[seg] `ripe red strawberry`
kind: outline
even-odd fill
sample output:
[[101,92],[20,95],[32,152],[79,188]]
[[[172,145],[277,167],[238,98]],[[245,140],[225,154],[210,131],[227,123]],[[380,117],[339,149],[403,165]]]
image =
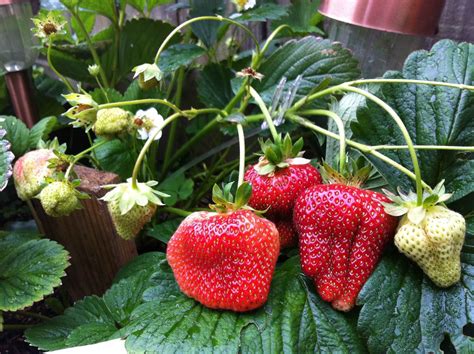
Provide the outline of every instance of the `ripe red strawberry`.
[[252,195],[249,201],[249,205],[253,208],[259,210],[264,210],[268,209],[266,216],[276,218],[291,219],[294,202],[301,191],[313,185],[322,183],[322,179],[318,170],[310,164],[310,160],[305,159],[301,157],[302,153],[300,151],[304,142],[300,139],[293,145],[288,134],[282,142],[280,139],[274,143],[269,142],[261,143],[264,154],[260,159],[259,163],[247,169],[244,179],[252,185]]
[[242,205],[232,208],[229,203],[215,208],[218,212],[196,212],[187,217],[180,225],[168,244],[167,253],[167,258],[180,288],[185,294],[210,308],[236,311],[241,312],[255,309],[263,305],[266,301],[269,293],[271,280],[279,253],[279,243],[278,232],[273,223],[249,210],[239,209]]
[[293,226],[293,222],[290,218],[289,220],[284,219],[280,219],[274,220],[270,219],[275,225],[277,229],[279,234],[280,244],[280,249],[288,248],[296,246],[298,242],[298,238],[295,230]]
[[387,198],[379,193],[341,184],[330,184],[328,185],[316,185],[302,192],[295,203],[294,216],[294,221],[299,237],[300,253],[303,272],[314,280],[319,294],[326,301],[331,302],[333,307],[339,310],[348,311],[354,306],[358,293],[373,271],[380,257],[384,247],[393,238],[397,223],[397,218],[389,215],[385,212],[381,202],[388,202]]

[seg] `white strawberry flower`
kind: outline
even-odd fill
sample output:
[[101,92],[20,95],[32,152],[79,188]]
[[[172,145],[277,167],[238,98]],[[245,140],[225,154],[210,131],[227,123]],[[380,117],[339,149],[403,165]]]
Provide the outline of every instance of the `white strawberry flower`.
[[164,120],[162,116],[158,112],[155,108],[150,108],[146,110],[138,110],[135,115],[134,123],[137,127],[138,138],[142,140],[146,140],[150,137],[154,136],[154,140],[159,140],[162,135],[162,131],[158,132],[161,128],[163,124]]
[[256,0],[234,0],[232,1],[236,4],[238,12],[248,10],[256,6]]

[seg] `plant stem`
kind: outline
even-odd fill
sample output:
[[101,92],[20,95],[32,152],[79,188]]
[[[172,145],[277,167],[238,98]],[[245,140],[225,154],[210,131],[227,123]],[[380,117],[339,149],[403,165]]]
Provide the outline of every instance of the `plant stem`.
[[[174,146],[174,142],[176,134],[177,128],[177,121],[173,121],[171,125],[169,132],[167,145],[165,151],[165,156],[164,156],[162,172],[165,172],[168,168],[169,163]],[[185,72],[184,67],[181,67],[178,72],[176,93],[175,94],[174,104],[179,107],[181,102]]]
[[250,37],[254,43],[256,47],[257,55],[259,55],[260,51],[260,47],[258,41],[253,32],[249,30],[246,26],[240,23],[224,17],[218,16],[203,16],[199,17],[193,18],[183,23],[175,28],[166,38],[162,43],[159,48],[156,54],[154,62],[157,64],[159,60],[161,54],[167,45],[173,37],[178,32],[185,27],[193,23],[201,21],[210,21],[227,22],[239,27],[243,29]]
[[32,327],[32,325],[20,324],[4,324],[3,327],[4,330],[22,330],[27,329]]
[[256,90],[250,86],[249,90],[251,95],[255,100],[257,104],[260,108],[263,114],[268,126],[273,138],[276,142],[279,138],[277,131],[270,113],[267,108],[263,100]]
[[95,77],[96,81],[100,89],[104,95],[104,98],[105,96],[107,102],[110,103],[110,101],[108,95],[106,91],[102,85],[98,77],[96,75]]
[[[474,152],[474,146],[456,146],[436,145],[414,145],[415,150],[446,150],[455,151]],[[371,149],[376,150],[399,150],[408,149],[408,145],[376,145],[371,147]]]
[[55,67],[52,62],[51,57],[51,51],[53,40],[52,42],[51,36],[48,43],[47,54],[47,61],[49,66],[53,71],[60,79],[66,86],[69,91],[71,92],[75,92],[75,91],[72,86],[68,79],[61,74]]
[[346,157],[346,139],[344,123],[339,115],[329,110],[316,109],[314,110],[310,110],[305,112],[305,113],[317,115],[323,115],[328,117],[332,119],[336,124],[338,129],[340,146],[339,157],[339,172],[343,175],[345,171]]
[[68,9],[77,22],[77,23],[83,34],[92,56],[95,64],[99,67],[99,73],[103,82],[105,87],[107,88],[109,87],[109,83],[106,75],[100,63],[100,59],[90,37],[88,32],[79,16],[76,11],[73,7],[68,7]]
[[244,180],[245,160],[245,137],[243,128],[241,124],[237,124],[237,129],[239,141],[239,166],[238,183],[238,187],[239,187],[243,184]]
[[177,113],[183,114],[183,112],[175,105],[167,100],[162,99],[150,98],[148,99],[142,99],[126,101],[116,102],[98,105],[98,109],[100,109],[118,107],[130,105],[145,104],[161,104],[169,107],[175,111]]
[[37,313],[26,311],[17,311],[16,310],[15,315],[19,315],[34,318],[39,319],[45,321],[50,320],[50,318],[44,315]]
[[65,180],[68,180],[70,174],[73,169],[74,165],[88,153],[92,151],[98,147],[105,144],[108,140],[102,140],[96,144],[91,146],[83,151],[76,155],[75,155],[73,160],[69,165],[66,171],[65,176]]
[[150,136],[142,148],[136,161],[134,167],[132,175],[132,188],[137,189],[138,185],[137,182],[138,174],[140,170],[141,164],[149,148],[163,128],[176,119],[182,115],[181,113],[175,113],[166,119],[165,119],[161,126],[156,131],[153,135]]
[[364,96],[372,101],[378,105],[386,111],[392,118],[398,126],[407,144],[408,148],[412,161],[416,178],[417,207],[418,206],[422,205],[423,199],[423,190],[421,172],[415,148],[413,142],[407,129],[401,118],[398,115],[388,104],[373,94],[369,92],[355,87],[348,86],[343,88],[345,90],[357,93]]
[[171,207],[164,207],[160,209],[164,212],[166,212],[174,214],[185,217],[186,217],[193,213],[182,209]]
[[252,66],[255,70],[258,68],[265,53],[268,49],[271,43],[278,34],[281,31],[286,28],[288,28],[291,32],[291,28],[289,25],[283,24],[276,28],[270,35],[267,39],[259,55],[255,56],[255,59],[252,65]]
[[[365,153],[370,154],[389,164],[398,170],[406,175],[413,180],[416,180],[416,175],[411,171],[395,161],[375,150],[370,146],[347,139],[346,140],[347,145],[351,146]],[[288,113],[286,115],[287,118],[296,123],[311,129],[334,139],[340,140],[339,135],[322,128],[307,120],[294,114]],[[422,181],[423,188],[430,189],[429,185]]]
[[474,92],[474,86],[468,85],[451,83],[434,81],[423,80],[407,79],[393,79],[378,78],[374,79],[365,79],[357,80],[345,83],[345,84],[350,86],[366,84],[373,83],[379,84],[390,83],[397,83],[414,84],[436,86],[441,86],[453,88],[469,90]]

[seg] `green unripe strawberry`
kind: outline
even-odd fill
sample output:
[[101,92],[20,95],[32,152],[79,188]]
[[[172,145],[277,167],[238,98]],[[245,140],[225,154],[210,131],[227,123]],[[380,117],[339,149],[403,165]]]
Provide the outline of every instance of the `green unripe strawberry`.
[[127,132],[131,119],[131,114],[128,112],[120,108],[111,108],[107,109],[102,109],[97,112],[97,119],[93,127],[93,129],[96,135],[108,138],[112,138]]
[[74,211],[81,208],[81,204],[77,192],[71,183],[64,181],[56,181],[49,184],[43,188],[38,197],[45,212],[48,216],[56,217],[68,215]]
[[127,240],[133,239],[151,219],[156,211],[157,205],[149,202],[147,205],[143,206],[136,204],[126,213],[122,214],[119,200],[115,200],[108,203],[108,208],[118,235],[124,239]]
[[36,196],[41,190],[47,177],[51,177],[54,173],[54,170],[49,168],[49,160],[56,157],[52,150],[46,149],[40,149],[38,150],[30,151],[18,159],[15,164],[13,170],[13,175],[15,187],[19,198],[23,200],[28,200]]
[[418,264],[429,278],[437,285],[441,287],[448,287],[459,281],[461,274],[461,269],[460,254],[464,241],[465,233],[466,229],[465,220],[462,215],[441,206],[433,206],[427,210],[423,220],[418,224],[412,223],[406,215],[401,221],[395,239],[395,244],[401,252]]

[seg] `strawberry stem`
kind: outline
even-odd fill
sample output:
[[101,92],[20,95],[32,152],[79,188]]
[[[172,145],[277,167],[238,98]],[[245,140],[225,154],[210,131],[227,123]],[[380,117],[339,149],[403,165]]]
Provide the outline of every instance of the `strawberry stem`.
[[337,126],[339,135],[340,148],[339,155],[339,172],[344,176],[346,165],[346,139],[344,123],[339,115],[332,111],[319,109],[311,110],[305,111],[305,113],[309,114],[326,116],[330,118],[334,121]]
[[245,159],[245,137],[243,128],[241,124],[237,124],[237,128],[239,141],[239,168],[238,183],[238,187],[240,187],[244,181]]
[[257,104],[260,108],[263,114],[268,126],[273,138],[275,142],[277,142],[279,138],[277,131],[270,113],[264,102],[262,98],[258,93],[253,87],[249,87],[249,91],[251,95],[255,100]]
[[290,26],[285,24],[278,26],[271,34],[270,34],[261,50],[259,55],[256,56],[252,66],[254,69],[258,68],[263,57],[265,52],[267,51],[271,43],[278,34],[280,32],[285,28],[293,32]]
[[60,79],[66,86],[67,88],[71,93],[75,91],[69,80],[58,71],[53,64],[51,58],[51,51],[53,40],[51,36],[49,39],[47,51],[47,61],[49,66],[53,71]]
[[392,107],[382,100],[373,94],[367,91],[354,87],[349,86],[345,86],[342,88],[346,91],[357,93],[364,96],[372,101],[378,105],[386,111],[392,118],[398,126],[407,144],[413,165],[416,179],[417,206],[421,206],[423,201],[423,187],[422,183],[421,170],[419,164],[418,159],[414,145],[409,133],[405,125],[402,120]]
[[161,54],[164,50],[166,46],[170,41],[173,37],[176,34],[182,29],[187,26],[193,23],[201,21],[211,21],[226,22],[235,25],[243,30],[247,33],[254,43],[256,49],[257,55],[260,55],[260,47],[259,43],[257,39],[251,30],[244,25],[231,19],[220,16],[203,16],[199,17],[196,17],[189,20],[176,27],[166,38],[161,44],[156,54],[154,61],[157,65]]
[[[416,180],[416,175],[411,171],[395,161],[375,150],[373,150],[371,146],[356,142],[346,138],[347,145],[351,146],[365,153],[370,154],[389,164],[401,172],[405,174],[413,180]],[[339,135],[322,128],[307,120],[301,117],[291,113],[287,112],[286,117],[296,123],[318,132],[334,139],[338,140],[340,139]],[[423,187],[429,190],[431,190],[430,186],[423,181],[422,182]]]
[[374,79],[364,79],[347,82],[346,85],[352,85],[350,86],[358,85],[374,83],[374,84],[393,83],[416,84],[422,85],[439,86],[474,91],[474,86],[461,84],[443,82],[423,80],[405,79],[393,79],[378,78]]
[[108,142],[107,140],[103,140],[93,145],[76,155],[75,155],[73,160],[69,165],[66,171],[64,176],[65,180],[68,180],[70,174],[73,169],[73,168],[77,162],[81,160],[86,154],[92,151]]

